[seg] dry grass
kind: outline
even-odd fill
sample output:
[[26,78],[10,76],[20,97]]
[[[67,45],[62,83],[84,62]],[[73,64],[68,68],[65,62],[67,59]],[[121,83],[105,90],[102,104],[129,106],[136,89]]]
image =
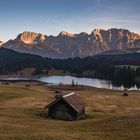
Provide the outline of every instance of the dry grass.
[[[41,85],[37,83],[31,83],[31,87],[27,88],[25,87],[26,83],[11,83],[7,85],[3,84],[0,84],[0,140],[113,140],[139,140],[140,138],[140,94],[138,91],[134,91],[130,92],[128,97],[122,97],[120,91],[109,90],[99,89],[87,87],[82,87],[74,88],[70,86],[49,87],[45,85]],[[86,115],[85,119],[77,121],[69,121],[53,120],[45,117],[47,111],[43,108],[54,98],[54,89],[59,89],[67,93],[74,91],[82,98],[86,101]]]

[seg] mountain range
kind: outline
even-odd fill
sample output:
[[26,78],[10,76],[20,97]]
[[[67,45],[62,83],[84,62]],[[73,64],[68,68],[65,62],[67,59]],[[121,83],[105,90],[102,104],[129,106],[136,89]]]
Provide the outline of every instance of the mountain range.
[[26,53],[35,54],[45,57],[56,58],[61,58],[59,59],[67,58],[93,56],[99,54],[112,54],[123,53],[140,52],[140,35],[136,33],[130,32],[129,30],[112,28],[112,29],[105,30],[101,29],[95,29],[89,34],[85,32],[82,32],[78,34],[73,34],[66,32],[62,31],[61,33],[56,36],[52,36],[52,35],[49,36],[38,33],[26,31],[20,34],[14,39],[12,41],[12,39],[4,43],[4,42],[0,41],[0,46],[6,48],[14,50],[18,52],[22,52]]

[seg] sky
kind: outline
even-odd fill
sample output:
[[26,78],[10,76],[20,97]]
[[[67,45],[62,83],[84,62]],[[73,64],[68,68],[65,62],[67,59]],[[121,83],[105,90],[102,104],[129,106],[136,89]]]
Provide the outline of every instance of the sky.
[[98,28],[106,29],[113,28],[124,28],[137,33],[140,33],[140,0],[0,0],[0,39],[5,41],[16,38],[17,35],[25,31],[30,31],[37,32],[48,35],[58,35],[62,31],[66,31],[71,33],[75,33],[86,32],[90,33],[93,29]]

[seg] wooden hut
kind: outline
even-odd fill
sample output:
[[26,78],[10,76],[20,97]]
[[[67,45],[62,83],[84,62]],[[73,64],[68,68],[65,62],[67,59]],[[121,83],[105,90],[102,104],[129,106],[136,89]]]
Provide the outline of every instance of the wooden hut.
[[85,114],[85,103],[74,93],[69,93],[71,94],[56,96],[58,97],[47,106],[45,107],[48,108],[48,117],[57,119],[70,120],[77,120],[84,116]]
[[128,91],[125,87],[124,91],[123,96],[128,96]]

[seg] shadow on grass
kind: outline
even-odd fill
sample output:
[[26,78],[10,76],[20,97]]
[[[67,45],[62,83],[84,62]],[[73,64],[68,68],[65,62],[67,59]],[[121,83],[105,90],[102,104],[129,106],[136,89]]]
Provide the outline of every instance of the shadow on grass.
[[43,110],[45,111],[37,111],[35,115],[36,116],[44,119],[48,119],[48,115],[47,111]]
[[[42,111],[35,114],[38,118],[39,117],[43,119],[51,120],[55,120],[58,121],[56,120],[67,121],[65,122],[69,121],[73,121],[71,120],[58,119],[54,118],[48,117],[48,113],[44,111]],[[81,117],[78,121],[83,120],[94,119],[97,118],[92,115],[90,114],[85,114],[85,115]]]
[[28,135],[26,136],[19,136],[11,137],[10,140],[60,140],[60,137],[54,136],[56,137],[52,137],[48,135],[42,136],[38,137],[40,136],[34,136],[30,135],[32,136]]
[[95,117],[94,116],[89,114],[84,114],[86,115],[82,117],[78,120],[83,120],[94,119]]

